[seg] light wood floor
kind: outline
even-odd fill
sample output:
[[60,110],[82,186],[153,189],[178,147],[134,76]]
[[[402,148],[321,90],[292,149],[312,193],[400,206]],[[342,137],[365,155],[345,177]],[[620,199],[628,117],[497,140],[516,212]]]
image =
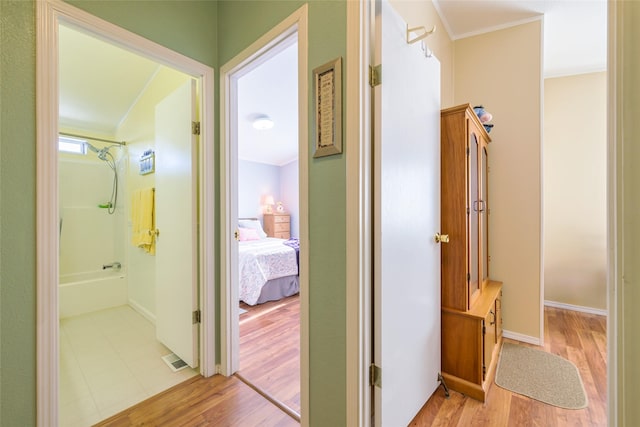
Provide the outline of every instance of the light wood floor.
[[[102,422],[96,426],[216,426],[224,427],[247,426],[300,426],[296,421],[237,378],[217,375],[210,378],[196,377],[145,401]],[[250,307],[242,302],[240,307],[248,311],[240,315],[240,375],[262,389],[295,411],[300,413],[300,347],[299,343],[300,327],[299,295]]]
[[297,413],[300,414],[300,309],[299,296],[295,295],[284,299],[253,306],[241,303],[240,307],[248,311],[240,316],[240,366],[239,373],[246,379],[272,396]]
[[[589,406],[581,410],[566,410],[547,405],[502,389],[494,384],[484,404],[452,391],[450,399],[445,399],[442,389],[438,389],[411,423],[410,426],[545,426],[606,426],[606,317],[548,308],[545,311],[545,350],[562,356],[572,361],[579,368],[588,396]],[[260,426],[297,426],[296,422],[235,377],[215,376],[207,379],[196,377],[98,424],[102,426]]]
[[517,394],[512,393],[493,384],[489,393],[487,401],[483,404],[453,391],[449,399],[445,399],[442,388],[437,390],[410,424],[412,426],[485,426],[489,427],[508,426],[606,426],[606,382],[606,317],[552,308],[545,308],[545,343],[544,350],[561,356],[573,362],[579,370],[588,396],[588,407],[580,410],[568,410],[554,407]]

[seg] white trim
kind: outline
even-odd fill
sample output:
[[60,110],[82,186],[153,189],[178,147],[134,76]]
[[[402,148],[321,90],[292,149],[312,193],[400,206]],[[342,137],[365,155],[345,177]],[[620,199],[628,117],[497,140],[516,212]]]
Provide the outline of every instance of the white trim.
[[58,164],[51,159],[57,159],[57,147],[50,142],[57,140],[58,104],[57,63],[57,22],[56,11],[46,2],[36,2],[36,115],[37,191],[36,217],[37,297],[37,415],[37,427],[56,426],[58,418],[59,350],[58,278],[59,276],[57,219],[51,214],[58,212],[57,182]]
[[452,36],[453,32],[451,28],[451,26],[446,18],[446,15],[443,13],[438,0],[433,0],[432,2],[441,21],[444,27],[448,37],[452,42],[454,39]]
[[559,70],[549,71],[545,72],[544,79],[545,79],[576,76],[579,75],[596,73],[603,72],[607,71],[606,65],[604,66],[578,67],[579,68],[567,68]]
[[582,306],[569,304],[558,302],[546,300],[544,302],[544,306],[574,311],[590,314],[606,316],[608,314],[606,309],[600,309]]
[[369,42],[371,32],[370,11],[370,2],[347,2],[347,31],[346,74],[346,122],[350,124],[346,129],[346,140],[352,142],[346,153],[346,235],[347,282],[346,297],[347,358],[346,373],[346,407],[347,415],[346,426],[369,426],[371,419],[371,389],[368,383],[368,367],[371,362],[371,231],[368,227],[371,222],[371,110],[370,89],[367,78],[370,61]]
[[270,57],[280,49],[288,45],[288,39],[297,33],[298,53],[298,104],[299,208],[300,271],[299,269],[301,317],[300,360],[301,378],[301,426],[309,426],[309,320],[308,283],[309,269],[308,178],[308,7],[306,3],[221,67],[220,104],[220,131],[221,181],[221,199],[225,208],[221,209],[221,281],[221,371],[223,375],[232,375],[238,368],[238,341],[239,337],[238,316],[238,290],[231,286],[234,266],[229,266],[232,260],[229,256],[234,248],[233,232],[236,228],[233,222],[237,217],[237,195],[231,190],[237,175],[234,160],[237,156],[237,144],[233,143],[235,136],[230,131],[236,121],[235,114],[233,90],[233,81]]
[[543,346],[544,342],[538,337],[530,336],[506,330],[503,330],[503,338],[511,339],[514,340],[535,345]]
[[130,299],[128,299],[128,305],[135,311],[146,319],[155,326],[156,324],[156,316],[140,304],[134,300]]
[[539,258],[540,262],[539,277],[539,341],[544,344],[544,308],[545,284],[544,280],[545,264],[545,232],[544,177],[544,148],[545,144],[544,133],[544,47],[544,16],[538,18],[541,20],[540,43],[540,75],[539,88],[540,94],[539,117],[540,135],[539,174],[540,196],[539,200],[540,204],[539,217]]
[[200,109],[202,129],[200,189],[201,211],[200,237],[202,244],[200,248],[201,279],[200,286],[200,303],[204,321],[200,330],[201,374],[207,377],[215,373],[215,306],[214,235],[215,209],[214,202],[215,174],[213,158],[214,148],[213,91],[215,86],[213,69],[205,65],[58,0],[43,0],[36,3],[36,18],[37,62],[36,66],[37,192],[36,205],[37,229],[37,426],[55,427],[58,422],[58,338],[59,334],[58,303],[58,229],[57,146],[49,142],[57,140],[58,126],[58,26],[61,21],[123,48],[190,75],[199,80],[202,93]]
[[532,17],[519,20],[513,21],[503,24],[484,28],[480,30],[474,31],[469,32],[457,35],[454,34],[451,40],[453,41],[476,36],[497,31],[510,28],[517,26],[526,24],[534,22],[539,20],[543,20],[544,16],[545,15],[541,14],[540,15]]

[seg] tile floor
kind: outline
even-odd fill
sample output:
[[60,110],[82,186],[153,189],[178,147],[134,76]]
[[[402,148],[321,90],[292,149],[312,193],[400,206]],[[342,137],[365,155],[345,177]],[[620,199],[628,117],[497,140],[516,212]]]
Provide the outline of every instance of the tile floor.
[[187,379],[197,374],[197,370],[187,368],[174,373],[160,357],[172,353],[155,339],[155,326],[127,305],[91,313],[60,320],[60,362],[59,425],[66,427],[89,426]]

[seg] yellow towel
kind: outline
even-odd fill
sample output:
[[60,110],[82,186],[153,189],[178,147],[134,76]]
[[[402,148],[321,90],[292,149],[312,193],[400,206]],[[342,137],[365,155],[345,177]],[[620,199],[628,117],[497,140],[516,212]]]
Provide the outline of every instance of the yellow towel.
[[146,252],[152,255],[155,255],[155,223],[154,200],[154,188],[149,188],[135,191],[132,198],[131,212],[132,228],[132,245],[142,248]]

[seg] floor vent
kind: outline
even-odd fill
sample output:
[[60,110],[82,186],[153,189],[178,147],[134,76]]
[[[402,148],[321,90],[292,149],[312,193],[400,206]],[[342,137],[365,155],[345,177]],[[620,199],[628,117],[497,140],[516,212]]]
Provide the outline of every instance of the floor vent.
[[176,372],[188,367],[188,364],[181,359],[176,355],[172,353],[170,354],[162,357],[162,359],[169,367],[173,372]]

